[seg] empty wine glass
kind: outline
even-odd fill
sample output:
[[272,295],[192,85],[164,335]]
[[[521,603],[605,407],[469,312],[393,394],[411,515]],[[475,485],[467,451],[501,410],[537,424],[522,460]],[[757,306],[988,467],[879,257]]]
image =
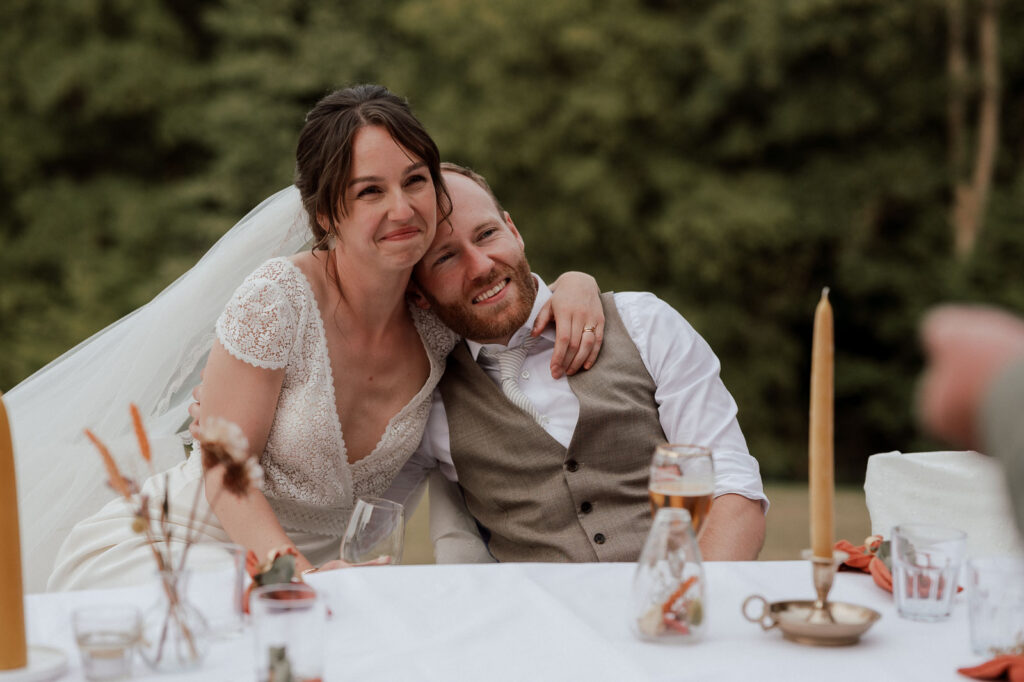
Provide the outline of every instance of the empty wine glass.
[[404,533],[404,507],[399,503],[382,498],[359,498],[353,511],[341,543],[341,559],[355,565],[368,564],[379,565],[400,563],[403,549]]

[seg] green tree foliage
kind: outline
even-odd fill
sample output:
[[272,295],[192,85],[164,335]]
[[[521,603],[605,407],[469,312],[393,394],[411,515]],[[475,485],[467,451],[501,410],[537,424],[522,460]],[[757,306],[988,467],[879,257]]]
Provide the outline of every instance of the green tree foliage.
[[974,257],[960,263],[952,257],[946,124],[945,11],[941,1],[801,0],[712,2],[687,0],[396,0],[381,2],[89,0],[77,3],[13,0],[0,9],[3,81],[0,85],[0,268],[0,385],[9,387],[66,348],[153,296],[258,200],[292,180],[294,141],[306,109],[337,86],[373,80],[407,96],[448,157],[486,174],[524,234],[535,270],[549,277],[567,268],[588,270],[607,288],[652,290],[678,307],[718,352],[750,446],[768,476],[798,476],[804,471],[811,315],[822,286],[831,286],[837,321],[837,446],[840,476],[858,480],[872,451],[930,446],[915,434],[910,407],[919,361],[915,329],[922,309],[945,298],[992,301],[1024,312],[1024,201],[1024,115],[1024,9],[1014,2],[1002,5],[1003,130],[991,203]]

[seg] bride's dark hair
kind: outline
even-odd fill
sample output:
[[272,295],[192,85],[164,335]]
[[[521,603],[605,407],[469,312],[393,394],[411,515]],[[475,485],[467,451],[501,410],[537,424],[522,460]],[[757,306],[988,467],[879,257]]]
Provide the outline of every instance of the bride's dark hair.
[[451,201],[441,175],[439,151],[435,143],[411,111],[407,102],[381,86],[366,84],[338,90],[321,99],[308,114],[297,144],[295,182],[310,220],[310,225],[316,242],[314,249],[327,249],[330,235],[334,230],[339,218],[347,213],[344,188],[351,174],[353,140],[357,131],[366,126],[377,125],[386,129],[395,141],[426,164],[435,188],[440,222],[451,213]]

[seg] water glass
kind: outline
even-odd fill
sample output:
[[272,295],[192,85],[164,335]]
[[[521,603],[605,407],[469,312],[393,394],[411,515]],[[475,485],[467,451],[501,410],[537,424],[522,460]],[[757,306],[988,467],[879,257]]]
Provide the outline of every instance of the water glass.
[[399,503],[385,499],[368,497],[358,499],[351,516],[341,543],[340,554],[342,559],[352,564],[400,564],[402,555],[404,538],[404,507]]
[[966,549],[966,534],[961,530],[930,524],[902,524],[893,528],[891,537],[893,578],[893,589],[898,613],[901,617],[913,620],[931,622],[944,620],[951,615],[954,598],[957,592],[957,582]]
[[993,557],[968,560],[968,602],[972,649],[976,655],[993,656],[1008,654],[1024,654],[1024,557]]
[[85,678],[94,681],[126,680],[130,678],[133,654],[141,632],[141,616],[137,607],[129,605],[98,605],[75,609],[72,614],[72,626],[81,657]]
[[296,682],[314,682],[322,679],[327,615],[324,601],[311,586],[300,583],[290,583],[264,586],[256,589],[252,592],[251,607],[258,682],[273,680],[292,680]]
[[650,641],[691,642],[700,638],[706,626],[706,601],[703,566],[689,512],[684,509],[667,507],[658,510],[638,562],[633,585],[633,603],[631,621],[634,632],[639,638]]

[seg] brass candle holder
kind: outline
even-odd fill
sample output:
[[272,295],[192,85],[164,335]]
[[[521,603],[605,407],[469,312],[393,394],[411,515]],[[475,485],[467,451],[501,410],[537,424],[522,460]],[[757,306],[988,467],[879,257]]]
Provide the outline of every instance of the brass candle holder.
[[[817,598],[813,600],[791,600],[770,603],[759,595],[752,595],[745,600],[742,607],[744,616],[749,620],[760,624],[764,631],[779,627],[785,639],[802,644],[817,646],[843,646],[857,643],[862,635],[881,615],[870,608],[842,602],[829,602],[828,598],[838,566],[848,559],[848,553],[835,551],[831,558],[814,556],[811,550],[804,550],[803,557],[811,561],[813,582]],[[761,603],[761,612],[757,615],[750,612],[750,605]]]

